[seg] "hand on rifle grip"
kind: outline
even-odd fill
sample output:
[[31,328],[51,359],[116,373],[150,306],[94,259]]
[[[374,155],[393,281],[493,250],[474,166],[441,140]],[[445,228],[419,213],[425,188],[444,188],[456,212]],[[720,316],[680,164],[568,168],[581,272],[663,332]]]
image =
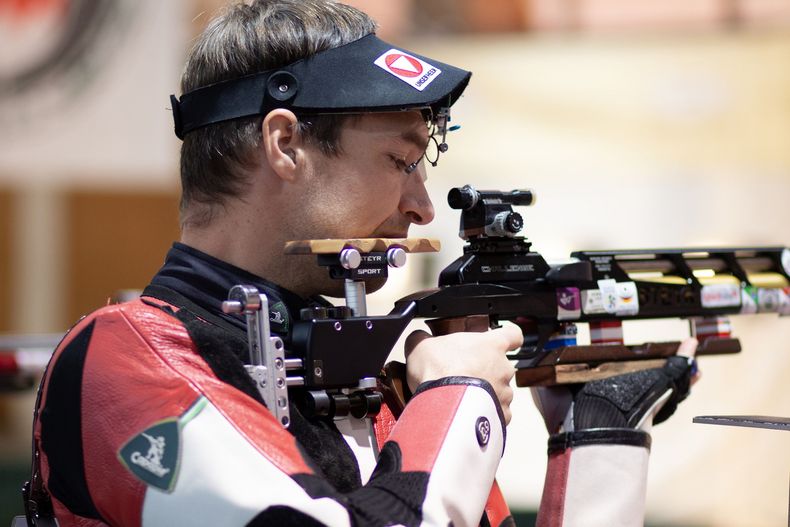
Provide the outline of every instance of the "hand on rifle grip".
[[531,388],[533,399],[542,415],[549,434],[595,428],[623,427],[649,430],[652,425],[662,422],[671,416],[679,403],[687,397],[690,387],[700,377],[694,358],[698,342],[695,338],[690,338],[683,341],[679,347],[676,356],[668,359],[665,367],[625,374],[583,384],[559,385],[547,387]]
[[484,332],[458,332],[447,335],[433,336],[423,331],[415,331],[407,337],[405,348],[408,384],[411,391],[415,391],[418,385],[424,382],[447,377],[473,377],[485,380],[492,386],[502,407],[506,423],[509,423],[511,416],[509,406],[513,398],[513,392],[510,383],[515,371],[505,352],[520,348],[523,342],[523,337],[518,327],[510,326]]

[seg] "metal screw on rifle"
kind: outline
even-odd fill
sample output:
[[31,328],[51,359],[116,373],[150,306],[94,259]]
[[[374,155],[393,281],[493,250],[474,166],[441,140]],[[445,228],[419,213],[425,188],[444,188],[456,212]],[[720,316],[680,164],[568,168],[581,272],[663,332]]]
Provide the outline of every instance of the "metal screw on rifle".
[[276,383],[279,388],[283,388],[285,385],[285,380],[282,378],[277,378],[276,381]]
[[386,255],[387,261],[390,267],[397,268],[403,267],[406,262],[407,254],[403,248],[397,247],[393,247],[387,250]]
[[369,320],[365,322],[365,325],[366,329],[371,330],[372,330],[373,326],[373,325],[372,321]]
[[360,252],[356,249],[352,248],[347,248],[342,250],[339,256],[340,263],[343,268],[349,270],[358,268],[362,260]]
[[288,85],[284,84],[283,84],[279,86],[278,89],[281,93],[284,93],[288,91]]
[[322,377],[323,372],[321,367],[315,367],[314,370],[314,375],[317,377]]
[[334,329],[337,331],[339,331],[342,329],[342,325],[341,322],[337,321],[334,325]]
[[284,365],[283,359],[277,358],[274,363],[276,369],[281,370],[283,369]]

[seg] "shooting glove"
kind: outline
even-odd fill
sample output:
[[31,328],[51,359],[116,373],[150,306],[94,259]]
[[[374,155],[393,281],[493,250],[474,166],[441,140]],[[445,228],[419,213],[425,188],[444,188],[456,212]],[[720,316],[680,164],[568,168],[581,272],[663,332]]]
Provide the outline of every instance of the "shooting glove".
[[626,374],[584,384],[533,389],[533,396],[550,433],[548,454],[549,458],[543,496],[537,526],[643,526],[647,470],[651,437],[648,432],[653,424],[665,421],[688,395],[692,377],[696,370],[693,359],[682,356],[668,358],[665,367]]
[[694,360],[680,355],[669,358],[663,368],[645,370],[581,384],[532,389],[533,397],[550,433],[562,431],[569,432],[603,428],[625,428],[649,431],[651,425],[666,421],[675,411],[678,404],[688,396],[691,377],[696,372]]

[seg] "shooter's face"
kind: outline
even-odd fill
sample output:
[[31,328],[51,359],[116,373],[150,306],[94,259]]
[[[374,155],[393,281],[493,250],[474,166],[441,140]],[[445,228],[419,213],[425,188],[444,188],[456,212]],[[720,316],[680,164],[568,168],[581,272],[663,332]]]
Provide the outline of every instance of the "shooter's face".
[[416,170],[408,173],[405,167],[421,158],[428,141],[428,128],[418,111],[397,113],[367,114],[348,121],[341,134],[341,151],[339,156],[327,156],[317,151],[317,147],[310,147],[313,161],[313,200],[308,206],[322,225],[323,235],[335,238],[388,237],[406,237],[411,224],[427,224],[434,218],[434,209],[424,185],[426,175],[424,163],[420,162]]
[[[405,238],[412,224],[424,225],[434,218],[434,209],[425,187],[426,172],[424,162],[420,161],[416,169],[408,173],[406,167],[421,158],[428,141],[428,129],[419,111],[393,113],[369,114],[348,121],[341,134],[341,152],[339,156],[326,156],[315,146],[307,146],[310,161],[310,181],[305,202],[305,234],[312,238]],[[378,284],[368,283],[368,289],[378,289],[384,281]]]

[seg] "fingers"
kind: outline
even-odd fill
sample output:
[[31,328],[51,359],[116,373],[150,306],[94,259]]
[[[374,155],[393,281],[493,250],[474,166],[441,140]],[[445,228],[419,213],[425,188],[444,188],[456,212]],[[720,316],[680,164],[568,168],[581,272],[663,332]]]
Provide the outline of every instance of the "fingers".
[[[698,340],[692,337],[684,340],[678,348],[677,355],[680,356],[686,357],[693,360],[695,356],[698,345]],[[690,381],[690,385],[694,385],[701,378],[701,373],[694,364]]]
[[506,350],[515,350],[521,347],[523,343],[523,333],[516,325],[507,325],[491,331],[490,334],[504,339]]
[[513,390],[510,383],[516,371],[504,352],[517,349],[522,345],[523,337],[519,327],[508,326],[483,333],[471,332],[452,333],[447,335],[434,337],[424,331],[415,331],[406,338],[405,347],[408,386],[414,392],[419,385],[425,382],[446,377],[475,377],[487,381],[493,389],[502,409],[505,422],[509,423],[511,418],[510,405],[513,399]]
[[405,353],[406,359],[410,355],[414,348],[424,340],[431,337],[431,335],[425,331],[421,330],[417,330],[408,335],[405,341]]
[[676,354],[679,356],[683,356],[691,358],[695,356],[698,344],[698,342],[696,338],[691,337],[684,340],[680,345]]

